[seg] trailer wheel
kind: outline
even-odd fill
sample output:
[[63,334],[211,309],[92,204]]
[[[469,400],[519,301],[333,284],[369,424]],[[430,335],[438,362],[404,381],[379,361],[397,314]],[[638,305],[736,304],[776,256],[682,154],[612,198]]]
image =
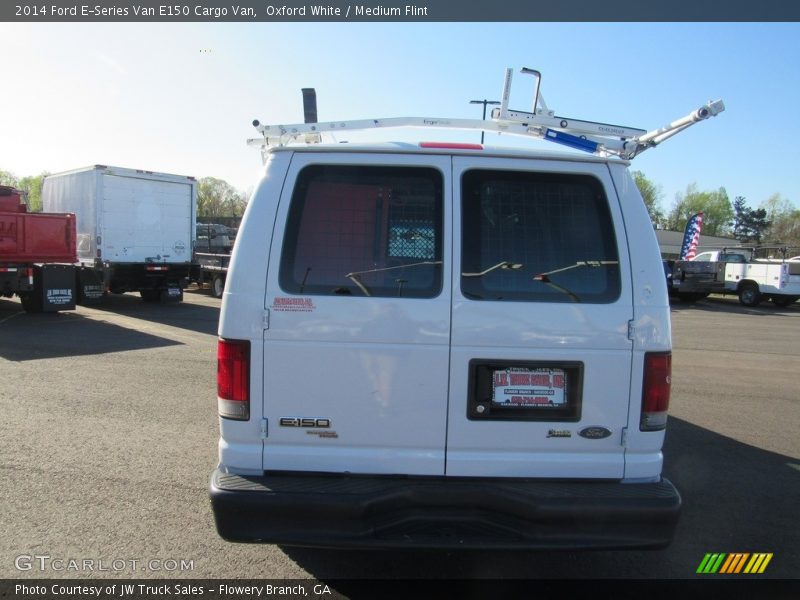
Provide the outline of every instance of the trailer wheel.
[[740,303],[745,306],[750,307],[755,307],[761,302],[762,298],[757,285],[752,283],[745,283],[740,288],[738,294]]
[[41,303],[36,301],[34,294],[30,293],[19,294],[21,304],[25,312],[30,314],[41,313],[42,311],[42,307]]
[[217,274],[214,278],[211,285],[211,292],[213,297],[217,298],[221,298],[223,295],[225,283],[225,276],[221,274]]

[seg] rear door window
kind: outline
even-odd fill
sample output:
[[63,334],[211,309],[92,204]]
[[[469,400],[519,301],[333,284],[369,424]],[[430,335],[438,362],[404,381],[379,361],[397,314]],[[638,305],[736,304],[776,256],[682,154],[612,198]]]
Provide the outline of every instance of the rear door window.
[[470,170],[464,174],[462,182],[462,205],[463,225],[461,289],[465,297],[474,300],[599,303],[612,303],[620,296],[621,282],[616,238],[606,196],[602,185],[595,177],[584,175],[490,170]]
[[328,165],[314,165],[305,168],[299,175],[292,198],[280,269],[280,285],[284,291],[297,294],[425,298],[437,296],[442,290],[442,175],[437,169],[414,167],[375,167]]

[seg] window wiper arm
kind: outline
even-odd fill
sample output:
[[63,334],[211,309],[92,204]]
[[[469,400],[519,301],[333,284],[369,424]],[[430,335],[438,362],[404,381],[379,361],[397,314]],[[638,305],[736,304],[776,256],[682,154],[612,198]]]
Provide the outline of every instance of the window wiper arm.
[[368,288],[362,283],[359,277],[360,273],[350,273],[345,276],[352,280],[355,285],[363,292],[365,296],[370,297],[372,295]]
[[566,271],[580,267],[590,267],[595,268],[603,266],[618,265],[619,261],[595,260],[586,260],[582,261],[578,261],[571,265],[535,275],[533,278],[534,280],[546,282],[550,275]]
[[420,266],[430,266],[441,265],[443,261],[421,261],[421,262],[405,264],[388,267],[379,268],[356,272],[352,272],[345,275],[345,277],[351,280],[365,295],[369,297],[372,295],[367,286],[360,280],[360,276],[367,274],[383,272]]
[[510,270],[519,270],[524,266],[520,263],[515,263],[508,261],[503,261],[482,271],[478,272],[470,273],[462,272],[462,277],[483,277],[489,273],[499,269]]
[[584,261],[578,261],[571,265],[535,275],[532,280],[543,283],[562,293],[568,295],[573,302],[580,302],[578,296],[568,289],[554,282],[550,279],[550,275],[560,273],[580,267],[587,267],[596,268],[604,266],[619,265],[619,261],[595,260],[586,260]]

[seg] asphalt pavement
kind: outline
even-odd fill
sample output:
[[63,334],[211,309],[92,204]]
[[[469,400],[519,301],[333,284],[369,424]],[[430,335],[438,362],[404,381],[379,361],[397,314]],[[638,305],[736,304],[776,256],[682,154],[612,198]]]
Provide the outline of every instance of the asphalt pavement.
[[665,452],[665,473],[681,492],[685,504],[675,541],[669,548],[657,551],[509,552],[332,551],[227,543],[216,535],[208,500],[208,478],[216,463],[217,426],[215,392],[216,329],[220,302],[205,292],[193,291],[178,305],[145,304],[134,294],[111,297],[106,305],[57,314],[27,315],[15,299],[0,299],[0,411],[4,433],[0,438],[0,505],[0,578],[122,577],[127,578],[314,578],[320,580],[374,578],[693,578],[706,552],[768,552],[774,555],[763,577],[796,578],[800,572],[800,528],[797,519],[800,484],[800,397],[797,390],[800,367],[800,306],[743,308],[733,299],[712,298],[695,304],[673,306],[673,390]]

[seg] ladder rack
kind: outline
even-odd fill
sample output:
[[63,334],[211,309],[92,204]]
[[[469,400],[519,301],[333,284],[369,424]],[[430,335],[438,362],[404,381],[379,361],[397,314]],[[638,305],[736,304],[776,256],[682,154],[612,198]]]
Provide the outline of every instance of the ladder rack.
[[[247,140],[248,145],[261,148],[264,160],[269,146],[283,146],[294,143],[319,143],[322,135],[346,132],[408,127],[421,128],[437,128],[491,132],[547,140],[601,156],[614,156],[629,160],[698,122],[716,116],[725,110],[724,103],[720,100],[709,102],[681,118],[653,131],[623,126],[556,116],[554,112],[548,109],[540,92],[541,74],[536,70],[524,68],[520,72],[537,78],[531,112],[515,111],[508,108],[513,71],[509,67],[505,75],[501,105],[493,110],[490,120],[451,118],[403,117],[341,121],[316,122],[316,102],[312,89],[303,89],[304,101],[314,102],[313,111],[306,110],[306,123],[266,125],[254,120],[253,125],[262,137]],[[309,123],[309,113],[314,115]]]

